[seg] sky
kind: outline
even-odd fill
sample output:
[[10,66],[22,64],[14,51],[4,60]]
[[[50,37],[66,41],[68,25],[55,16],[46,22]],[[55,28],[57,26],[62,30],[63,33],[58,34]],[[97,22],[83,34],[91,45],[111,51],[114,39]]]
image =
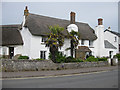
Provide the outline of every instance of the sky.
[[118,3],[116,2],[2,2],[2,25],[11,24],[21,24],[23,19],[23,17],[25,6],[28,6],[29,12],[32,13],[46,16],[53,17],[57,18],[70,20],[70,12],[72,11],[76,13],[76,21],[79,22],[87,23],[94,29],[98,24],[98,18],[103,18],[103,23],[106,30],[109,26],[110,26],[112,30],[118,32]]

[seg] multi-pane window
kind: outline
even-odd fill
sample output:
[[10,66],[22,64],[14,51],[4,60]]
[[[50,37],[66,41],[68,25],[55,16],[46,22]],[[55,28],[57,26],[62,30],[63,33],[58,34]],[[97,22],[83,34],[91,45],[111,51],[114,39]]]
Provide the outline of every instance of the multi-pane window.
[[84,40],[81,40],[81,45],[84,45]]
[[42,42],[45,42],[47,39],[48,38],[42,37]]
[[46,51],[40,51],[40,58],[42,59],[46,59]]
[[93,41],[89,40],[89,46],[92,47],[93,45]]

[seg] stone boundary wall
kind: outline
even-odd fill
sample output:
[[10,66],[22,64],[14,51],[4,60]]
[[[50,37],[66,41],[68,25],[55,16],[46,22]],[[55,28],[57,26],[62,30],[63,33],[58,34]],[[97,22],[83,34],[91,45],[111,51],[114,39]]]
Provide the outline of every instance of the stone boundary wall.
[[12,60],[8,59],[10,60],[2,60],[2,71],[5,72],[10,72],[25,71],[33,71],[48,70],[54,70],[69,69],[75,69],[79,68],[92,67],[98,67],[107,66],[109,65],[107,61],[91,62],[87,62],[71,63],[54,63],[50,60],[45,60],[41,61],[35,60]]

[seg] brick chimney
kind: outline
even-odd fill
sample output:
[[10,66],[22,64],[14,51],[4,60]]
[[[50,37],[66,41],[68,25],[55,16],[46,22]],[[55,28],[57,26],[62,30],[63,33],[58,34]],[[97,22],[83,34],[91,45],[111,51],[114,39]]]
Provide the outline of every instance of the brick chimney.
[[103,25],[103,20],[104,19],[100,18],[98,20],[98,25]]
[[29,15],[29,11],[27,6],[26,5],[24,12],[25,17]]
[[75,24],[75,12],[71,12],[70,15],[70,22],[71,24]]

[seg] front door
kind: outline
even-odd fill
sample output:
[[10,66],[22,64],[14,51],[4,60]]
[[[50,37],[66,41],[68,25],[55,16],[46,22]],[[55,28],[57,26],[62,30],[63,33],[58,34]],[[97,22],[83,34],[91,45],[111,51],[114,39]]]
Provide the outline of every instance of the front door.
[[9,47],[9,56],[11,60],[14,55],[14,47]]
[[109,57],[112,58],[113,56],[113,51],[109,51]]

